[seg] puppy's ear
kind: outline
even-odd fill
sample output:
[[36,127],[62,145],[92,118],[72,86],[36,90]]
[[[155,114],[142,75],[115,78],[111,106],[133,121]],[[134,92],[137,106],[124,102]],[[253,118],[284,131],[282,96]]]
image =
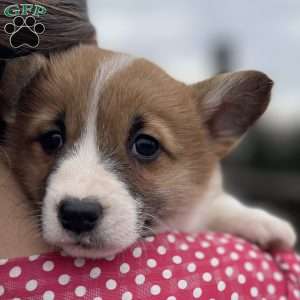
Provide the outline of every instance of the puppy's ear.
[[216,152],[220,158],[225,156],[239,140],[249,127],[263,114],[267,107],[269,102],[273,83],[265,74],[257,71],[239,71],[241,72],[228,73],[216,76],[208,80],[196,84],[192,86],[196,94],[198,108],[207,127],[215,145]]
[[5,61],[2,72],[2,75],[0,79],[0,120],[7,124],[11,123],[14,119],[15,114],[18,101],[24,88],[28,86],[32,80],[46,64],[46,59],[43,55],[36,54],[26,56]]

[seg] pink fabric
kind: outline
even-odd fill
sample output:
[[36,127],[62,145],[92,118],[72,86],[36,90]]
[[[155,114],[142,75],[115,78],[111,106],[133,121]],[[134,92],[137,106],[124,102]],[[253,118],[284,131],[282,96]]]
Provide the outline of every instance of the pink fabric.
[[235,237],[226,234],[216,233],[201,233],[196,236],[191,236],[180,233],[167,233],[140,241],[124,252],[115,257],[99,260],[74,259],[59,253],[9,260],[0,259],[0,299],[42,299],[46,300],[59,299],[129,300],[134,299],[162,299],[167,300],[214,299],[218,300],[227,299],[235,300],[240,299],[300,299],[300,257],[291,251],[270,254],[264,252],[254,245]]

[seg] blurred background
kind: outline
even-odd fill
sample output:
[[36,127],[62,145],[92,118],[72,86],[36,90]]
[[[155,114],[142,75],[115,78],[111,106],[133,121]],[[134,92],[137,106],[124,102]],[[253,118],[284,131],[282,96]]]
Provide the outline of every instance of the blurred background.
[[225,5],[216,0],[191,0],[185,1],[173,0],[157,1],[125,0],[121,1],[109,0],[88,0],[91,18],[98,31],[98,40],[102,47],[130,53],[148,58],[161,66],[177,79],[190,83],[205,79],[217,73],[243,69],[258,69],[268,74],[275,82],[271,105],[261,120],[245,137],[238,148],[223,163],[226,188],[250,205],[259,205],[287,218],[292,221],[300,234],[300,80],[299,72],[300,60],[300,0],[270,0],[262,1],[258,0],[246,1],[227,0]]

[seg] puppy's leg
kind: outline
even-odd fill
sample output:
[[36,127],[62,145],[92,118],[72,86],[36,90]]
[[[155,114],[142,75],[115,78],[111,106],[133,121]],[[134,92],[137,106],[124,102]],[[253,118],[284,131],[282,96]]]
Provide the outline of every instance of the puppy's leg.
[[276,247],[283,248],[290,248],[294,246],[296,241],[296,233],[292,227],[288,222],[276,217],[261,209],[246,207],[236,199],[229,195],[224,193],[224,194],[217,197],[213,200],[209,208],[208,213],[207,226],[208,224],[209,229],[226,232],[238,235],[258,244],[264,248]]

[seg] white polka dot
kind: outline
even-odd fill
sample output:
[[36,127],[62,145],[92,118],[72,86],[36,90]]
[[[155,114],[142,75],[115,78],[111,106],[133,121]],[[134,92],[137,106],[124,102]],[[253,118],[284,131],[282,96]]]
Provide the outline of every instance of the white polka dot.
[[223,291],[226,289],[226,285],[224,281],[220,281],[219,283],[218,281],[217,287],[218,291],[222,292]]
[[0,258],[0,266],[1,266],[5,265],[8,261],[8,259],[6,259],[2,258],[1,260]]
[[135,278],[135,282],[137,285],[141,285],[144,284],[145,280],[145,276],[142,274],[138,274]]
[[113,290],[117,287],[117,283],[114,279],[110,279],[106,281],[106,288],[109,290]]
[[4,286],[0,285],[0,296],[3,296],[5,294],[5,290]]
[[245,284],[246,282],[246,278],[243,274],[239,274],[238,277],[238,282],[241,284]]
[[170,296],[166,299],[169,300],[176,300],[178,299],[174,296]]
[[274,272],[273,276],[274,280],[279,282],[283,280],[283,275],[282,274],[278,272]]
[[216,252],[220,255],[226,254],[225,253],[226,251],[224,247],[219,246],[218,248],[217,246]]
[[172,277],[172,273],[171,270],[167,269],[162,272],[162,277],[166,279],[170,279]]
[[210,261],[211,266],[213,267],[217,267],[218,266],[220,262],[219,263],[219,259],[214,257],[214,259],[213,257]]
[[175,243],[176,239],[174,235],[170,234],[169,235],[168,233],[167,238],[170,243]]
[[265,255],[264,255],[267,260],[272,261],[273,259],[273,258],[269,253],[265,253]]
[[157,248],[157,252],[159,255],[163,255],[166,254],[167,250],[166,251],[166,247],[162,246],[160,246]]
[[70,281],[70,276],[67,274],[63,274],[59,276],[58,281],[59,284],[65,286],[63,285],[67,285]]
[[195,253],[195,257],[200,260],[204,259],[205,257],[204,253],[200,251],[196,251]]
[[159,295],[161,291],[161,287],[158,285],[153,285],[150,290],[151,295]]
[[55,295],[53,291],[46,291],[43,295],[43,300],[51,300],[55,299]]
[[[290,270],[290,265],[287,263],[281,263],[280,265],[281,269],[285,270],[286,271]],[[265,270],[267,270],[267,265],[265,265]]]
[[249,256],[252,258],[257,258],[257,254],[254,250],[250,250],[249,252]]
[[99,296],[95,297],[94,296],[93,300],[104,300]]
[[38,284],[37,280],[33,280],[35,279],[31,280],[30,280],[27,282],[25,287],[27,291],[31,291],[30,292],[35,290],[38,286]]
[[132,300],[133,298],[133,296],[131,292],[127,291],[128,292],[124,292],[122,295],[122,300]]
[[225,273],[227,276],[227,277],[231,277],[233,275],[234,271],[234,269],[230,266],[228,266],[227,268],[226,266]]
[[173,256],[172,259],[173,263],[176,264],[181,264],[182,262],[182,258],[180,256],[176,255],[177,256]]
[[288,299],[284,296],[282,296],[278,299],[281,300],[286,300]]
[[227,238],[221,238],[219,239],[220,243],[225,244],[227,244],[229,242]]
[[45,263],[44,261],[42,268],[45,272],[49,272],[53,270],[55,266],[53,262],[51,261],[46,261]]
[[259,282],[263,282],[265,278],[263,273],[261,272],[257,272],[256,277]]
[[28,260],[32,262],[33,261],[37,260],[40,256],[41,255],[32,255],[28,257]]
[[153,242],[155,240],[154,236],[149,236],[144,239],[148,242]]
[[22,271],[21,267],[17,266],[16,266],[12,268],[9,273],[9,277],[12,278],[16,278],[20,276],[22,272]]
[[202,248],[208,248],[212,245],[207,241],[202,241],[201,244]]
[[239,255],[235,252],[231,252],[230,254],[230,258],[234,261],[235,261],[239,259]]
[[128,263],[122,263],[120,267],[120,272],[123,274],[125,274],[129,272],[130,271],[130,267]]
[[261,267],[265,270],[268,270],[270,267],[268,262],[267,261],[263,261],[261,265],[263,266]]
[[276,290],[275,286],[273,284],[269,284],[267,287],[267,289],[268,293],[272,295],[275,294]]
[[206,239],[211,241],[212,240],[214,239],[214,235],[210,233],[208,234],[206,234],[205,237]]
[[252,263],[248,262],[245,262],[244,266],[245,270],[250,272],[253,271],[254,267]]
[[300,290],[295,289],[293,293],[296,298],[299,299],[300,297]]
[[189,263],[187,267],[188,272],[195,272],[197,268],[196,264],[194,263]]
[[74,265],[79,268],[83,267],[85,264],[85,259],[83,258],[76,258],[74,261]]
[[241,244],[236,244],[235,247],[235,249],[239,251],[243,251],[244,250],[244,246]]
[[253,297],[257,297],[258,295],[258,289],[256,287],[252,287],[250,290],[250,295]]
[[193,297],[196,299],[200,298],[202,294],[202,289],[198,287],[194,289],[193,292]]
[[155,268],[157,265],[157,264],[156,260],[151,258],[152,259],[148,259],[147,262],[147,266],[151,268]]
[[233,292],[235,293],[232,293],[231,298],[231,300],[239,300],[239,296],[237,292]]
[[133,257],[137,258],[141,257],[142,253],[142,249],[139,247],[137,247],[133,249],[132,253]]
[[86,289],[87,288],[83,286],[79,286],[77,287],[76,287],[75,291],[75,295],[78,297],[83,297],[85,296],[87,291]]
[[91,269],[90,274],[90,278],[95,279],[97,279],[101,274],[101,269],[99,267],[95,267]]
[[179,289],[185,289],[187,286],[188,285],[186,280],[179,280],[177,284]]
[[195,238],[192,236],[188,235],[187,237],[186,235],[186,240],[191,243],[194,243],[195,242]]
[[189,248],[190,247],[186,244],[184,243],[179,246],[180,250],[185,251],[187,251]]
[[205,272],[202,277],[204,281],[209,282],[212,280],[212,275],[210,273],[206,272]]
[[298,273],[300,273],[300,265],[298,264],[294,264],[293,267],[294,270]]

